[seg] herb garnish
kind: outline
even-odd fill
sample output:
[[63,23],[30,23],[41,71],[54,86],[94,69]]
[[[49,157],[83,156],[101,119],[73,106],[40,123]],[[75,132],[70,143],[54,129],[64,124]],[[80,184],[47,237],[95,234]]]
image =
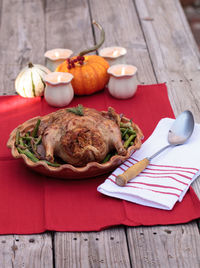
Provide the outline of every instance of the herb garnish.
[[73,113],[77,115],[82,116],[84,115],[83,110],[83,106],[80,104],[79,103],[77,107],[67,108],[67,111]]

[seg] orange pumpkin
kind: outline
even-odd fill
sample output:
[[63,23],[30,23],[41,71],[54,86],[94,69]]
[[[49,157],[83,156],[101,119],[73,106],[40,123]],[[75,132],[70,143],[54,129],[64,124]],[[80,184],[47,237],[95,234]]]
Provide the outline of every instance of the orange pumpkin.
[[99,44],[91,48],[87,49],[83,51],[76,57],[70,58],[58,66],[56,70],[58,72],[67,72],[71,73],[74,77],[71,83],[73,88],[76,95],[89,95],[98,91],[102,90],[108,82],[109,76],[107,72],[109,65],[107,61],[102,57],[95,55],[85,55],[91,52],[97,50],[103,43],[105,39],[105,33],[101,25],[93,21],[93,22],[101,31],[101,38]]
[[107,73],[107,69],[109,68],[109,65],[107,61],[103,58],[99,56],[95,55],[87,55],[85,56],[84,57],[84,61],[83,65],[78,64],[80,63],[75,63],[75,67],[69,69],[68,66],[68,62],[66,61],[57,67],[56,71],[59,72],[67,72],[71,73],[74,77],[72,81],[71,82],[73,88],[76,95],[89,95],[98,91],[102,90],[108,82],[109,76]]

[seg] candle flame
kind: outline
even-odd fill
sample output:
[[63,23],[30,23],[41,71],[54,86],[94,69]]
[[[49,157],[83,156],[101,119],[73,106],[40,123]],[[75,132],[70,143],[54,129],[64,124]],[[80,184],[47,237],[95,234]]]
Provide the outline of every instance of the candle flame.
[[55,53],[55,57],[57,57],[58,59],[59,55],[59,52],[56,51]]
[[122,67],[121,71],[121,75],[125,75],[125,67]]
[[58,82],[61,82],[61,76],[59,75],[57,79]]
[[114,56],[112,57],[115,57],[119,55],[119,51],[118,50],[114,50],[116,51],[113,51],[112,55]]

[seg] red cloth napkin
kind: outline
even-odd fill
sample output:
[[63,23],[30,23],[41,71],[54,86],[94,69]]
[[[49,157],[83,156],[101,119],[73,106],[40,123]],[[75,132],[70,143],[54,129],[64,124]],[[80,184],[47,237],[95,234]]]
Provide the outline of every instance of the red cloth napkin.
[[[104,181],[107,176],[102,176],[95,178],[80,180],[60,180],[46,177],[38,174],[27,168],[21,159],[13,159],[10,152],[6,145],[10,132],[21,123],[37,115],[43,115],[58,109],[49,106],[43,98],[27,99],[16,96],[2,96],[0,99],[0,121],[1,129],[0,160],[0,213],[1,217],[0,224],[0,234],[10,234],[14,233],[21,234],[39,233],[46,230],[65,231],[97,231],[114,225],[118,225],[122,224],[132,226],[144,225],[175,224],[187,222],[200,217],[200,202],[191,187],[181,203],[177,203],[172,211],[166,211],[142,206],[118,199],[109,197],[97,192],[97,187]],[[100,110],[106,110],[108,106],[114,107],[118,113],[123,113],[140,126],[144,133],[146,140],[162,117],[174,117],[168,98],[166,84],[159,85],[139,86],[136,94],[133,98],[126,100],[120,100],[112,98],[107,91],[100,92],[91,96],[83,97],[76,97],[70,105],[73,106],[80,104]]]

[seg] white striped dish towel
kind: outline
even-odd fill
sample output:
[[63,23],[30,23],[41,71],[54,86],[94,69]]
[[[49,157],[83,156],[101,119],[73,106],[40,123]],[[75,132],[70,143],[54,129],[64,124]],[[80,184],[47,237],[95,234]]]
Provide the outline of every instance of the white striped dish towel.
[[181,201],[193,181],[197,178],[200,173],[199,171],[200,167],[200,125],[195,123],[195,128],[193,133],[189,140],[185,144],[169,148],[154,158],[145,170],[135,178],[130,181],[123,187],[118,186],[115,182],[116,176],[123,173],[130,166],[146,157],[148,157],[152,155],[160,149],[168,144],[167,138],[169,130],[175,119],[163,118],[158,124],[152,135],[145,141],[140,150],[136,151],[132,156],[121,165],[107,178],[105,182],[98,187],[98,191],[106,195],[122,199],[143,205],[162,209],[171,210],[177,201]]

